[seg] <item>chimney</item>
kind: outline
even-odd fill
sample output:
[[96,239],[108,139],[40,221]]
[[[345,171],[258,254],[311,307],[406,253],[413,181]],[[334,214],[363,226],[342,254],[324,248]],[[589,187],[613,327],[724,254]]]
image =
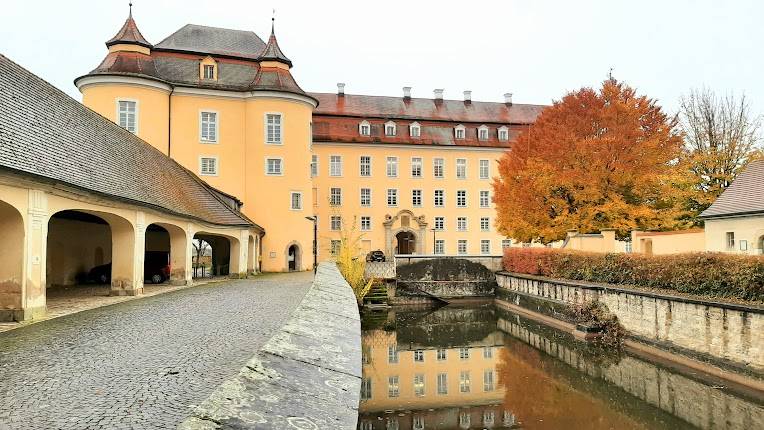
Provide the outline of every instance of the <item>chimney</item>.
[[444,89],[434,89],[434,100],[437,102],[442,102],[443,100],[443,95]]
[[411,91],[412,87],[405,86],[407,87],[403,87],[403,98],[406,99],[410,99],[411,97]]
[[344,90],[345,86],[345,83],[337,83],[337,95],[340,96],[344,96],[345,92]]
[[510,106],[514,103],[512,103],[512,98],[513,94],[511,93],[505,93],[504,96],[504,102],[509,106]]
[[464,102],[467,104],[471,103],[471,92],[470,90],[466,90],[463,92],[464,96]]

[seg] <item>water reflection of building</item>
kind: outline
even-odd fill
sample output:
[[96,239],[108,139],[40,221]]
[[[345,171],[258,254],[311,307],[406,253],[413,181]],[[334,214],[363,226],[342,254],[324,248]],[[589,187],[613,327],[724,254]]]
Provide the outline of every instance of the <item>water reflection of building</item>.
[[435,312],[420,312],[390,313],[388,323],[395,325],[395,331],[386,331],[381,329],[365,330],[363,336],[364,357],[360,412],[360,428],[364,430],[378,429],[391,430],[445,428],[500,428],[514,425],[514,415],[501,407],[505,391],[498,385],[497,362],[504,335],[497,330],[492,311],[486,308],[444,308]]

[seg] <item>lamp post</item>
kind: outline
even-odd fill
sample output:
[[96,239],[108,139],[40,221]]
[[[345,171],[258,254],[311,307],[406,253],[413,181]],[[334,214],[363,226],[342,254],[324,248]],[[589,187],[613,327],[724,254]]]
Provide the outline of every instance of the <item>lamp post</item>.
[[317,268],[317,216],[308,216],[304,218],[313,222],[313,247],[314,265],[313,270],[315,275]]
[[433,255],[437,254],[436,253],[435,242],[436,244],[436,230],[437,229],[433,228],[431,230],[433,233]]

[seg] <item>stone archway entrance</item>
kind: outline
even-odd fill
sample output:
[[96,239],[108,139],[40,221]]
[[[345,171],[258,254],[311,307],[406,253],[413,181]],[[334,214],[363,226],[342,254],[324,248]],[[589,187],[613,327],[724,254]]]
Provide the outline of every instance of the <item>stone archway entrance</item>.
[[396,241],[395,254],[413,254],[416,248],[416,236],[412,232],[408,231],[401,231],[396,234]]
[[388,257],[392,257],[395,254],[424,254],[426,247],[426,234],[427,224],[423,215],[417,216],[410,210],[402,210],[393,216],[387,214],[383,223],[385,230],[385,252]]
[[286,254],[287,264],[288,271],[300,271],[302,266],[301,263],[301,248],[297,243],[293,243],[288,245]]

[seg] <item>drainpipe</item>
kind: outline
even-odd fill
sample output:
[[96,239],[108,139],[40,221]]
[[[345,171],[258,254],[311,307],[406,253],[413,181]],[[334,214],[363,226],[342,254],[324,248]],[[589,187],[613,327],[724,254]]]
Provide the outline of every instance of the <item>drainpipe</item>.
[[172,110],[171,108],[172,100],[172,96],[174,92],[174,87],[175,86],[171,87],[171,91],[168,96],[168,152],[166,156],[171,157],[171,114]]

